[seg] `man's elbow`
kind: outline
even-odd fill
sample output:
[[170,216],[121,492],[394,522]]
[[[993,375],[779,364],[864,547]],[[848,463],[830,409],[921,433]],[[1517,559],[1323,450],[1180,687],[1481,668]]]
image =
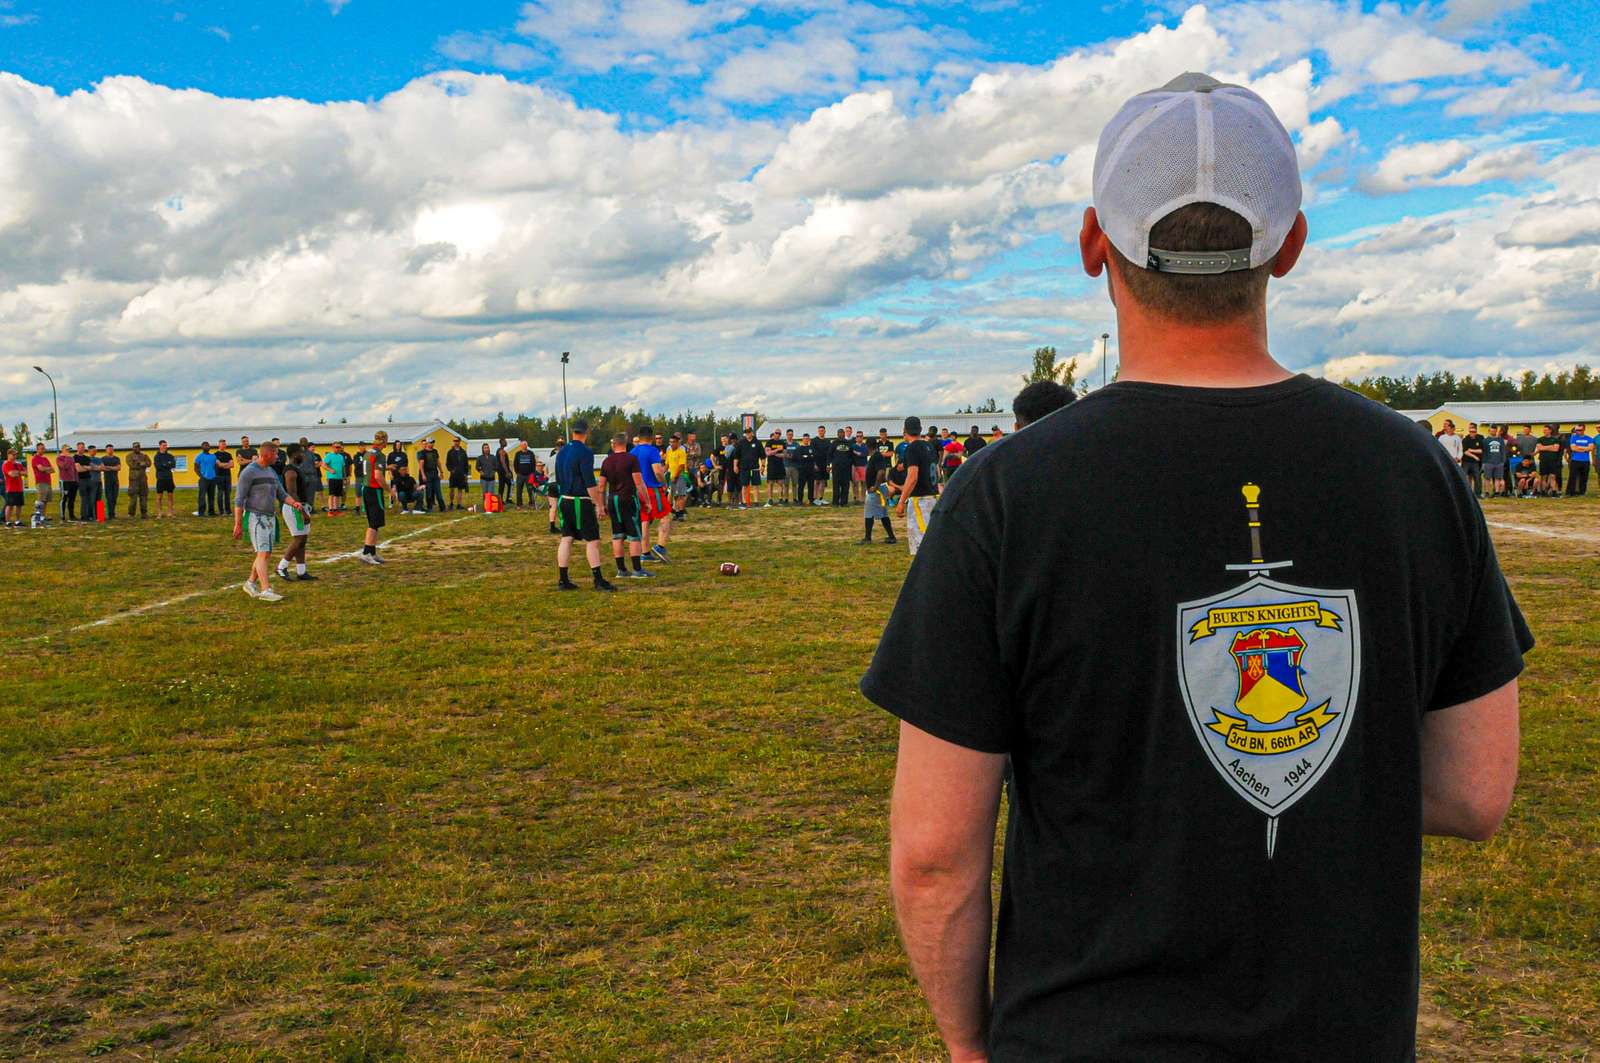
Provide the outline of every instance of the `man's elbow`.
[[1429,807],[1425,808],[1425,832],[1429,834],[1451,836],[1475,842],[1489,841],[1500,829],[1508,812],[1512,797],[1512,786],[1509,782],[1496,790],[1456,796],[1453,800],[1429,802]]

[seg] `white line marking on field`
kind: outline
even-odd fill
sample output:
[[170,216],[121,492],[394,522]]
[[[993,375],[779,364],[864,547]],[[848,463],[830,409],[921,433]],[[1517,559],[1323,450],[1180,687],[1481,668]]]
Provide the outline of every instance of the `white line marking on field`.
[[1593,543],[1600,543],[1600,536],[1583,534],[1579,532],[1565,532],[1546,529],[1497,521],[1486,521],[1490,527],[1561,540],[1579,541]]
[[[175,597],[116,613],[69,628],[69,633],[75,633],[136,617],[202,597],[241,589],[242,582],[237,580],[214,589],[195,591]],[[385,540],[377,544],[380,550],[394,543],[421,535],[433,530],[476,517],[478,513],[432,524]],[[332,555],[315,560],[312,564],[328,564],[359,557],[360,551]],[[40,641],[50,638],[49,634],[32,636],[24,641]]]

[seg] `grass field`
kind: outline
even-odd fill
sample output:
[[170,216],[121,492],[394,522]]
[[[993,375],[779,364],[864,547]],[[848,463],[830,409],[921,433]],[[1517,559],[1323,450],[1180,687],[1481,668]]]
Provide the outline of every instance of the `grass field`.
[[[8,645],[0,741],[0,1058],[634,1060],[938,1059],[938,1045],[898,948],[886,888],[886,801],[892,772],[894,723],[854,691],[907,564],[904,547],[857,548],[858,510],[711,513],[685,528],[661,577],[611,596],[553,593],[552,546],[541,514],[392,519],[385,569],[335,562],[273,606],[231,590],[249,563],[220,520],[131,523],[0,535],[0,601]],[[1600,600],[1600,503],[1490,503],[1503,561],[1540,642],[1523,681],[1525,751],[1519,796],[1503,833],[1486,846],[1430,841],[1424,882],[1422,1059],[1585,1059],[1600,1035],[1599,665],[1593,617]],[[313,559],[359,544],[357,518],[316,524]],[[92,626],[94,621],[191,593],[188,599]],[[738,560],[743,576],[719,578],[719,561]]]

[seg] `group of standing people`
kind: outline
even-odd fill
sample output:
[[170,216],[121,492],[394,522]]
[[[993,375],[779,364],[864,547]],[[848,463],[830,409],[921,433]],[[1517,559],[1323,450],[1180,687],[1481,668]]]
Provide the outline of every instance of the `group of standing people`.
[[128,517],[148,518],[151,489],[150,476],[154,471],[158,518],[173,515],[173,471],[177,462],[163,440],[155,453],[146,452],[137,441],[124,456],[111,444],[95,448],[81,442],[74,448],[63,447],[53,458],[39,442],[24,463],[21,453],[13,454],[3,463],[5,495],[5,527],[21,527],[25,492],[30,478],[36,491],[35,523],[46,523],[59,486],[58,515],[62,521],[89,522],[117,520],[125,492]]
[[1534,436],[1534,425],[1524,425],[1521,432],[1513,434],[1509,425],[1485,426],[1487,434],[1480,433],[1477,423],[1468,423],[1466,435],[1458,435],[1453,421],[1446,420],[1435,438],[1469,481],[1477,497],[1537,498],[1576,497],[1585,495],[1596,452],[1595,440],[1581,423],[1565,433],[1555,424],[1545,425],[1543,434]]

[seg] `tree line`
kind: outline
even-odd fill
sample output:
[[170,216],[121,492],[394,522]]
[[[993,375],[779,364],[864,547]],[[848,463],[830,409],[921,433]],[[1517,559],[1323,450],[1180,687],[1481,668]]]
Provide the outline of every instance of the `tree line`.
[[1600,380],[1587,365],[1576,365],[1572,370],[1540,375],[1530,370],[1512,378],[1500,373],[1478,379],[1445,371],[1411,377],[1368,376],[1359,381],[1343,380],[1343,386],[1397,409],[1432,409],[1454,401],[1511,401],[1600,399]]
[[[572,422],[583,418],[590,426],[590,445],[599,450],[617,433],[632,435],[632,429],[647,423],[663,434],[695,432],[702,443],[726,433],[736,433],[742,430],[739,416],[708,411],[704,413],[688,410],[675,414],[653,413],[616,406],[595,406],[572,408],[570,415]],[[548,448],[565,435],[566,424],[560,415],[541,417],[528,414],[521,414],[509,417],[499,411],[494,418],[473,420],[453,419],[446,422],[450,428],[471,439],[527,440],[534,448]],[[756,424],[760,424],[764,418],[756,412]]]

